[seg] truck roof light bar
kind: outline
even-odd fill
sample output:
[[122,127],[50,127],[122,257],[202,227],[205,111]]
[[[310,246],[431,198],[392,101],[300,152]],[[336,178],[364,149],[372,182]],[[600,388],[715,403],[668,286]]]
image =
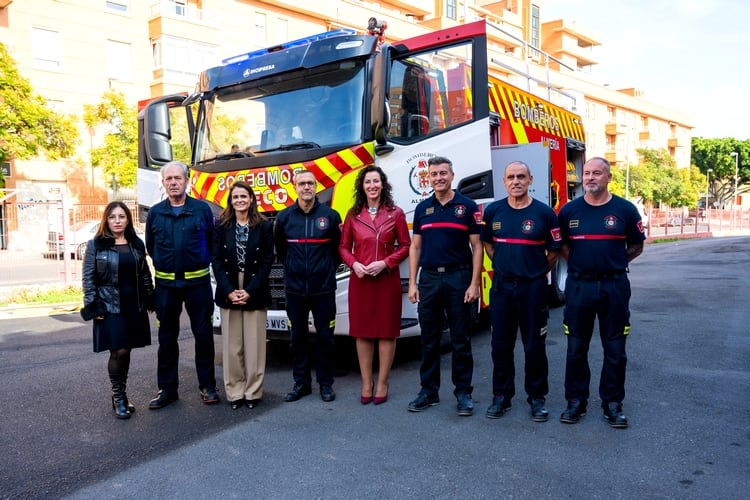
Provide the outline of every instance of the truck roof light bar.
[[280,51],[299,46],[308,45],[317,41],[337,36],[348,35],[354,35],[357,31],[350,29],[340,29],[331,31],[309,36],[274,46],[235,56],[222,60],[222,65],[227,65],[248,60],[258,56]]

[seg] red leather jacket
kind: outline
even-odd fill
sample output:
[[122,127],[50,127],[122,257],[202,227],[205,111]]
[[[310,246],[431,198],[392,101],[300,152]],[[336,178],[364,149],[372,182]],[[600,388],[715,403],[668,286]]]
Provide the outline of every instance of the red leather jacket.
[[344,221],[339,249],[343,262],[351,268],[356,261],[368,266],[373,261],[384,260],[389,270],[397,269],[400,263],[407,258],[409,252],[410,238],[405,215],[401,207],[381,207],[373,221],[368,213],[366,207],[356,216],[349,213]]

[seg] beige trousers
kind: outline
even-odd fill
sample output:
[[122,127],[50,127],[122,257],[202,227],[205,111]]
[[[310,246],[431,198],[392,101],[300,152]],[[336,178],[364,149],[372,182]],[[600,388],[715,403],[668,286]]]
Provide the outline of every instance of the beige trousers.
[[[220,308],[221,322],[223,365],[223,373],[226,397],[229,401],[256,399],[262,398],[266,359],[266,310],[246,311]],[[240,272],[240,284],[244,281]]]

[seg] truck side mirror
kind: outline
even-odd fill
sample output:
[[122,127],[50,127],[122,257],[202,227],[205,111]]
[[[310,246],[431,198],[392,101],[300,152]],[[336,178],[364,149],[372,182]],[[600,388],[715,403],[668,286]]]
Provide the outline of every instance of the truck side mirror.
[[144,126],[146,134],[145,142],[146,152],[150,163],[159,165],[172,161],[173,157],[171,143],[170,145],[171,133],[169,111],[167,103],[162,102],[155,104],[149,105],[146,109],[144,120]]

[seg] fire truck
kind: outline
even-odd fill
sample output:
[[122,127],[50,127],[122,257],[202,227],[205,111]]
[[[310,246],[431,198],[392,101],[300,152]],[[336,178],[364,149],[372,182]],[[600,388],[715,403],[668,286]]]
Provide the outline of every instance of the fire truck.
[[[394,202],[404,210],[410,225],[416,205],[431,194],[427,174],[427,160],[436,154],[453,160],[456,182],[453,186],[482,205],[506,195],[502,180],[504,167],[512,160],[523,160],[531,167],[534,179],[532,195],[557,209],[570,199],[581,194],[581,172],[584,156],[584,134],[580,116],[488,75],[486,24],[483,20],[392,43],[383,43],[383,24],[371,18],[368,35],[345,30],[327,32],[226,59],[221,65],[201,72],[194,94],[166,96],[149,101],[139,113],[138,200],[142,214],[164,197],[158,168],[182,153],[191,169],[189,195],[207,201],[216,212],[226,206],[229,187],[239,179],[254,187],[260,211],[270,219],[297,200],[292,181],[296,170],[307,169],[317,174],[317,198],[342,214],[342,219],[353,203],[354,182],[359,169],[372,163],[381,166],[393,186]],[[271,275],[273,303],[268,312],[267,328],[270,335],[287,332],[282,266],[276,264]],[[348,334],[348,268],[338,269],[336,334]],[[404,336],[419,334],[416,308],[406,298],[408,264],[400,266],[403,287],[402,332]],[[552,302],[562,301],[565,268],[551,272],[550,283]],[[489,259],[484,262],[482,307],[487,307],[492,273]],[[179,129],[187,139],[173,137]]]

